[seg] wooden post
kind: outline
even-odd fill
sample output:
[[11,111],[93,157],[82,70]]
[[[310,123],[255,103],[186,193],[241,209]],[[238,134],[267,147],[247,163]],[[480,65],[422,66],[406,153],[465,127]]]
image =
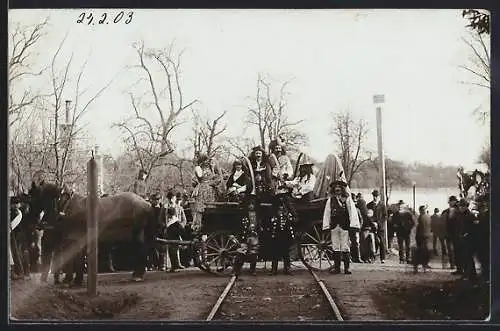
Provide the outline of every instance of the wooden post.
[[[384,213],[387,216],[386,191],[386,184],[385,165],[385,161],[383,145],[382,115],[382,108],[379,104],[383,104],[385,100],[384,95],[374,95],[373,100],[374,104],[376,104],[377,134],[378,151],[379,161],[379,183],[380,187],[381,201],[383,203]],[[385,250],[388,246],[387,220],[387,219],[383,222],[384,230],[384,236]]]
[[92,157],[87,164],[87,241],[88,272],[87,291],[89,296],[97,296],[97,279],[98,247],[98,212],[97,177],[97,163],[94,157],[94,153],[92,151]]

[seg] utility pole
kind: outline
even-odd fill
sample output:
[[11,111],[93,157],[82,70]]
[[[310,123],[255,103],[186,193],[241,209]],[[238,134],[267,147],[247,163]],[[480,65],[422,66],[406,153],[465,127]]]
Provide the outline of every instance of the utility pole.
[[[381,197],[381,201],[383,204],[384,211],[384,215],[387,215],[386,190],[385,162],[383,144],[383,136],[382,113],[382,105],[385,101],[385,95],[373,95],[373,102],[376,107],[377,131],[378,154],[379,158],[379,184]],[[386,218],[383,222],[384,230],[384,234],[385,250],[388,246],[387,219]]]
[[95,145],[95,156],[97,161],[98,173],[98,178],[97,185],[98,195],[101,196],[104,194],[103,179],[104,175],[103,170],[103,155],[99,153],[99,145]]
[[[63,174],[67,172],[72,173],[73,167],[73,152],[71,137],[72,127],[72,122],[70,118],[71,110],[71,106],[72,100],[66,100],[65,103],[66,108],[65,109],[65,123],[59,125],[60,135],[60,141],[63,143],[58,146],[62,146],[67,149],[66,164],[65,169],[61,169],[61,180],[65,179]],[[63,150],[60,150],[60,155],[62,155]]]
[[87,292],[89,296],[97,296],[97,278],[98,256],[98,221],[99,215],[98,211],[97,172],[97,163],[94,156],[94,152],[92,150],[92,156],[87,165],[87,239],[88,273]]

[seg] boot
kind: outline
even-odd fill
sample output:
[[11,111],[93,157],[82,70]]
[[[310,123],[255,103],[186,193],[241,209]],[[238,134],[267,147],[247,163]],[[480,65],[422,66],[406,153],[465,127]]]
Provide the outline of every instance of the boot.
[[353,250],[351,254],[352,258],[352,261],[355,263],[362,263],[360,254],[360,250],[358,245],[353,245]]
[[293,274],[291,270],[291,264],[290,257],[287,255],[285,255],[283,259],[284,265],[284,274],[288,275],[292,275]]
[[233,271],[233,274],[236,276],[240,276],[242,267],[244,262],[243,256],[240,254],[239,254],[236,256],[235,263]]
[[333,253],[333,258],[334,264],[332,268],[330,268],[330,273],[335,274],[341,273],[340,272],[341,254],[341,252],[335,251]]
[[342,257],[344,265],[344,273],[347,274],[351,274],[351,271],[349,270],[350,264],[350,252],[342,252]]
[[273,276],[277,275],[278,264],[278,260],[272,260],[272,265],[271,272],[268,274]]
[[108,256],[108,268],[109,272],[115,272],[116,270],[114,266],[113,260],[113,256],[112,253],[109,253]]

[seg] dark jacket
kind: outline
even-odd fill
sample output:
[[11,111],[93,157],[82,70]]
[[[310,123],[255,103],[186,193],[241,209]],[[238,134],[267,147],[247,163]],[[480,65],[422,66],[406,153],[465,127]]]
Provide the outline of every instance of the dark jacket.
[[458,208],[453,208],[453,210],[449,208],[448,208],[443,211],[442,216],[444,219],[446,231],[446,237],[449,238],[458,238],[460,234],[461,228],[461,223],[462,219],[458,216],[459,212]]
[[415,222],[413,216],[410,212],[406,211],[400,212],[401,211],[396,211],[392,217],[392,223],[397,235],[401,237],[405,237],[410,235],[411,230],[413,227]]
[[428,239],[432,236],[431,229],[431,219],[429,215],[425,214],[423,215],[419,215],[416,230],[416,238]]
[[344,203],[341,205],[336,197],[332,197],[330,200],[331,204],[331,215],[330,228],[333,229],[338,225],[345,230],[349,229],[350,221],[346,203]]
[[477,235],[478,229],[478,223],[476,218],[472,212],[468,209],[463,212],[459,212],[457,216],[457,219],[459,219],[459,223],[461,227],[459,230],[460,231],[460,235],[464,237],[465,236],[474,237]]
[[368,218],[367,213],[368,209],[366,201],[362,198],[360,198],[357,200],[356,207],[360,210],[362,218],[360,221],[364,222]]

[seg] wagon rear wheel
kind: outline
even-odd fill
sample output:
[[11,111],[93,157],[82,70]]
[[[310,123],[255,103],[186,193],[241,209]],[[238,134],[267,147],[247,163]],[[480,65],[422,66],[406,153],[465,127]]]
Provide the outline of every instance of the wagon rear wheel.
[[308,231],[303,233],[299,240],[298,249],[299,257],[305,266],[313,270],[327,270],[333,267],[333,251],[331,245],[331,239],[329,231],[323,231],[321,225],[313,225]]
[[205,250],[203,253],[202,249],[198,250],[196,258],[199,260],[198,267],[202,270],[214,274],[222,276],[227,276],[232,274],[238,246],[236,242],[232,240],[232,233],[229,231],[218,231],[208,234],[205,244]]

